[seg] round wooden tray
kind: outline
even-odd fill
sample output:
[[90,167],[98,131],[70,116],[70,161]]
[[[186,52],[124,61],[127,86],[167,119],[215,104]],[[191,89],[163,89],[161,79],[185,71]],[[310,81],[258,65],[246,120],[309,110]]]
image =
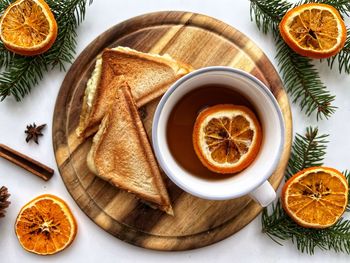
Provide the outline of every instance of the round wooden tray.
[[[98,225],[113,235],[129,243],[146,248],[161,250],[185,250],[202,247],[219,241],[237,232],[255,218],[261,211],[261,207],[247,196],[232,200],[222,201],[210,201],[197,198],[184,192],[166,178],[167,187],[173,204],[175,216],[171,217],[160,211],[151,209],[131,195],[116,188],[92,174],[87,168],[86,157],[91,145],[91,138],[82,141],[75,136],[75,129],[78,124],[85,86],[94,66],[96,57],[105,47],[126,46],[142,51],[162,54],[167,53],[179,60],[198,68],[214,65],[228,65],[252,73],[269,87],[279,103],[284,116],[286,130],[284,151],[277,169],[269,180],[276,189],[280,183],[288,160],[290,151],[292,130],[291,114],[288,99],[278,74],[264,53],[250,40],[243,34],[227,24],[204,15],[184,12],[157,12],[133,18],[113,27],[99,36],[79,56],[68,72],[58,95],[53,120],[53,142],[56,159],[63,180],[68,190],[81,209]],[[157,104],[157,100],[146,106],[147,118],[143,121],[147,131],[150,132],[154,108]]]

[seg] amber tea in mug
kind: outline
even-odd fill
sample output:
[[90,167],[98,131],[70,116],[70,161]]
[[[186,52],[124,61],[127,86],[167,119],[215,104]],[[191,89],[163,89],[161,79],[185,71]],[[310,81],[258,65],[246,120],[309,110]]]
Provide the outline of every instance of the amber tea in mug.
[[199,160],[194,150],[192,140],[192,135],[194,124],[199,113],[205,108],[219,104],[232,104],[245,106],[255,112],[253,105],[241,94],[228,86],[213,84],[209,84],[197,88],[187,94],[179,100],[170,113],[167,125],[167,142],[171,153],[180,166],[181,166],[190,173],[198,177],[208,180],[218,180],[227,178],[233,176],[233,174],[218,174],[207,169]]

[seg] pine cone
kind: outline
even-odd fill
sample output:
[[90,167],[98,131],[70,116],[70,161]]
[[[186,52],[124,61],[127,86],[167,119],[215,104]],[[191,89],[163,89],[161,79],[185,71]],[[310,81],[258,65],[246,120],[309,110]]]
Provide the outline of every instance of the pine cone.
[[0,218],[5,216],[5,209],[9,206],[10,202],[6,199],[8,199],[10,195],[8,192],[8,189],[4,186],[3,185],[0,189]]

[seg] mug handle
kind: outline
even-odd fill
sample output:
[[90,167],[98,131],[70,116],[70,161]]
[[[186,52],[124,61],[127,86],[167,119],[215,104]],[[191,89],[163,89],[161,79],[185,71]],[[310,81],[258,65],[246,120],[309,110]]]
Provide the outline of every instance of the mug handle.
[[276,197],[276,193],[271,184],[266,180],[265,182],[251,192],[249,193],[250,197],[260,204],[262,207],[266,207],[267,206],[274,201]]

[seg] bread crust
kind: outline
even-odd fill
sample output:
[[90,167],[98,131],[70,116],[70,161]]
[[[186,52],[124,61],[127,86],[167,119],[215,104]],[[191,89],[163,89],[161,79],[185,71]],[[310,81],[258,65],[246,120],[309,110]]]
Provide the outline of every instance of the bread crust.
[[[109,108],[113,105],[115,96],[115,85],[109,85],[116,79],[121,82],[127,81],[131,88],[131,92],[135,100],[137,107],[141,107],[158,97],[162,96],[170,86],[175,81],[193,70],[192,67],[175,60],[168,55],[160,55],[144,53],[125,47],[118,47],[114,49],[105,49],[99,58],[101,63],[101,70],[99,79],[92,84],[96,85],[90,89],[86,88],[81,112],[79,125],[76,132],[79,137],[87,137],[95,133],[98,129],[98,127]],[[92,101],[89,106],[88,100],[88,96],[92,97]],[[96,61],[95,71],[99,65],[99,60]]]
[[88,168],[98,176],[115,186],[134,194],[152,207],[156,207],[164,211],[170,215],[174,215],[169,197],[161,174],[146,133],[130,90],[126,82],[120,85],[117,82],[118,88],[116,92],[117,96],[114,104],[105,116],[102,121],[98,131],[94,137],[92,146],[87,158]]

